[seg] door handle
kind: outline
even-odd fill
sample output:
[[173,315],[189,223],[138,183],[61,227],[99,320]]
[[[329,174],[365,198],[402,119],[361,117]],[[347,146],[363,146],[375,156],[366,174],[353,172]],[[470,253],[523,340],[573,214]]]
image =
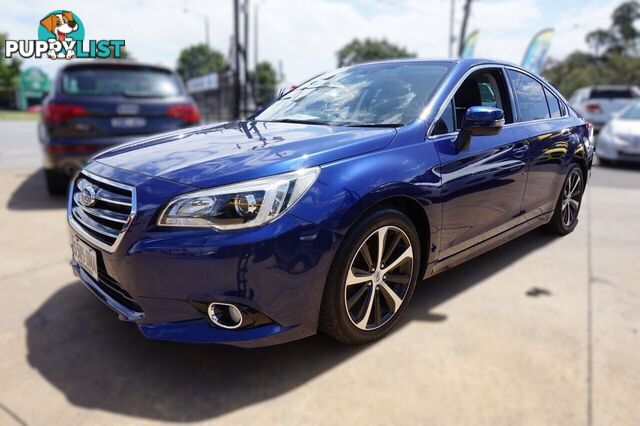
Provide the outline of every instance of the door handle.
[[514,146],[513,152],[513,156],[517,158],[521,158],[525,156],[529,148],[528,144],[521,144],[523,145],[518,145]]

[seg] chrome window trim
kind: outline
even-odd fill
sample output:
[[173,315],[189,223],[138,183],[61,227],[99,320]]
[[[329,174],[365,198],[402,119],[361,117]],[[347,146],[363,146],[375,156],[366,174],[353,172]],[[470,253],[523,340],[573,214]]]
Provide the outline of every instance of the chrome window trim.
[[[137,211],[137,200],[136,191],[134,187],[107,179],[82,169],[73,180],[69,192],[67,211],[67,216],[68,222],[74,231],[80,235],[84,239],[96,247],[109,253],[113,253],[117,248],[136,215]],[[73,195],[74,188],[78,179],[82,174],[92,179],[110,186],[116,187],[131,192],[131,210],[126,222],[116,238],[113,244],[109,245],[97,239],[90,234],[78,223],[73,215]]]
[[454,87],[440,107],[435,117],[429,126],[426,139],[431,140],[446,136],[450,137],[458,134],[458,131],[445,134],[437,135],[432,134],[436,122],[442,115],[446,106],[450,103],[458,89],[467,78],[474,72],[484,69],[498,69],[503,71],[505,82],[508,86],[509,96],[513,110],[514,120],[517,116],[517,108],[515,99],[511,82],[506,72],[508,69],[520,72],[533,78],[545,87],[549,89],[553,95],[557,97],[559,101],[565,104],[565,113],[563,116],[536,120],[531,120],[522,122],[516,121],[505,125],[504,128],[509,128],[518,125],[564,119],[568,117],[568,107],[562,98],[558,96],[556,91],[545,82],[539,78],[527,71],[513,66],[498,64],[481,64],[471,68],[459,79]]

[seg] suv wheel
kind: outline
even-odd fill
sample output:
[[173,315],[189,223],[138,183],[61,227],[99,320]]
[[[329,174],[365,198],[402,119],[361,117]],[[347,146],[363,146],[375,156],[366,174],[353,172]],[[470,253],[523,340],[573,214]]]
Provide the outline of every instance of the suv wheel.
[[45,178],[48,191],[50,195],[62,195],[66,194],[70,179],[69,177],[55,170],[45,170]]

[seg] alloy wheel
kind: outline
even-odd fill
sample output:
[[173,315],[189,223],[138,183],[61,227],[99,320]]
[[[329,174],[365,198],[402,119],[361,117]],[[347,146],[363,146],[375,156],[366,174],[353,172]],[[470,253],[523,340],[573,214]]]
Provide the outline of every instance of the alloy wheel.
[[349,319],[358,329],[366,331],[377,329],[389,321],[399,310],[407,294],[412,278],[414,257],[412,245],[406,233],[396,226],[383,226],[368,236],[362,244],[351,261],[344,288],[345,305]]
[[577,217],[581,201],[582,187],[582,180],[580,172],[576,169],[574,169],[567,179],[563,191],[563,195],[561,209],[561,215],[562,223],[567,229],[571,226]]

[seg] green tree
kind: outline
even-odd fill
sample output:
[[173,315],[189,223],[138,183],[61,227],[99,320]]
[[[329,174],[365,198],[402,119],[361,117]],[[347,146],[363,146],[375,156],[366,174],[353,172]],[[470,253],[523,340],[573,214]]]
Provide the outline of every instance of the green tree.
[[640,3],[635,0],[623,3],[613,11],[611,27],[606,30],[600,29],[590,32],[586,37],[591,53],[577,51],[560,61],[549,60],[542,73],[546,79],[552,83],[564,96],[570,96],[577,88],[597,84],[631,84],[640,85],[640,59],[637,48],[640,37],[640,32],[635,28],[635,23],[640,17]]
[[340,67],[370,61],[386,59],[407,58],[411,58],[417,56],[404,48],[393,44],[384,39],[380,40],[368,39],[362,40],[355,39],[343,47],[337,52],[338,66]]
[[618,47],[622,49],[625,52],[630,52],[637,53],[637,41],[640,34],[635,27],[635,23],[640,17],[640,4],[635,0],[634,0],[623,3],[613,11],[611,32],[614,34],[614,38],[617,42]]
[[[125,60],[134,60],[135,58],[130,54],[128,49],[125,44],[125,46],[120,48],[120,55],[118,59]],[[114,58],[114,49],[112,48],[110,53],[109,58]]]
[[599,56],[615,42],[615,41],[610,31],[601,29],[597,29],[587,34],[586,39],[588,44],[596,56]]
[[184,80],[214,72],[220,71],[226,68],[227,64],[224,55],[218,51],[209,47],[205,44],[201,43],[183,49],[180,53],[177,64],[177,71]]
[[5,41],[7,37],[7,33],[0,33],[0,91],[15,91],[17,85],[20,72],[21,62],[19,59],[12,58],[10,61],[5,58]]
[[250,77],[253,85],[256,103],[258,106],[269,102],[274,99],[277,85],[277,74],[275,69],[268,61],[263,61],[258,64],[255,71],[251,73]]
[[618,54],[637,54],[638,39],[640,38],[640,32],[635,28],[635,23],[640,17],[640,3],[636,0],[632,0],[624,3],[617,7],[613,13],[611,26],[607,29],[598,29],[593,31],[588,34],[586,40],[593,52],[595,56],[604,56]]

